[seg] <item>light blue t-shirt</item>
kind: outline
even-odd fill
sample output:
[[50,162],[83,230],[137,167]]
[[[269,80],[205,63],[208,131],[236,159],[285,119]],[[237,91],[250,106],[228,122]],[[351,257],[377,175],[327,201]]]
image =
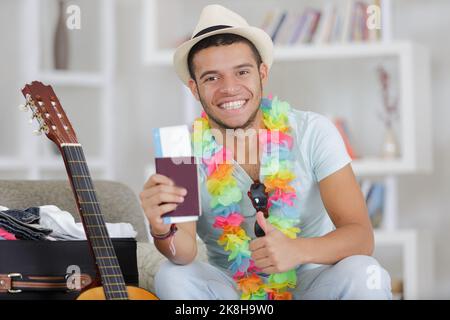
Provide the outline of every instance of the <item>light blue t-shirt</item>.
[[[294,144],[293,149],[295,160],[295,171],[296,179],[290,184],[296,187],[298,216],[301,222],[297,225],[301,230],[299,237],[317,237],[327,234],[335,228],[323,204],[320,194],[318,182],[351,162],[340,134],[332,122],[324,116],[317,113],[301,111],[292,109],[289,115],[290,124],[293,131]],[[229,274],[228,268],[231,263],[228,259],[228,253],[216,242],[223,231],[212,226],[216,217],[211,214],[210,197],[205,184],[207,177],[205,170],[201,167],[199,175],[201,187],[202,214],[197,223],[197,233],[206,245],[209,262]],[[233,174],[243,195],[240,204],[241,212],[245,218],[241,226],[252,239],[256,238],[254,232],[254,225],[256,217],[256,212],[247,194],[253,181],[240,165],[234,160],[235,169]],[[317,265],[310,264],[303,267],[316,267]]]

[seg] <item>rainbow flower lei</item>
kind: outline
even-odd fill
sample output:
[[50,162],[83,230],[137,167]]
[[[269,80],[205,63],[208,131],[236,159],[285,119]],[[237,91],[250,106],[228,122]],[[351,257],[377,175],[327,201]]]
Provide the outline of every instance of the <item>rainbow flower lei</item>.
[[[271,274],[265,282],[257,273],[262,271],[254,265],[249,248],[250,237],[240,225],[245,220],[240,211],[239,202],[242,198],[242,193],[233,174],[234,169],[231,152],[215,142],[206,114],[203,112],[201,117],[195,120],[192,140],[195,156],[201,159],[208,176],[206,185],[211,198],[210,206],[215,217],[214,227],[223,230],[217,242],[229,253],[228,261],[232,261],[230,268],[241,294],[241,299],[250,300],[292,300],[292,293],[287,290],[296,287],[297,281],[295,269],[281,273]],[[262,130],[259,134],[259,141],[262,152],[260,174],[263,182],[269,195],[268,202],[269,215],[268,220],[272,225],[289,237],[295,239],[300,231],[295,225],[299,222],[294,207],[296,196],[295,188],[289,184],[296,178],[293,172],[293,161],[291,153],[293,142],[288,118],[289,104],[276,98],[262,98],[260,107],[263,114],[263,121],[267,130]]]

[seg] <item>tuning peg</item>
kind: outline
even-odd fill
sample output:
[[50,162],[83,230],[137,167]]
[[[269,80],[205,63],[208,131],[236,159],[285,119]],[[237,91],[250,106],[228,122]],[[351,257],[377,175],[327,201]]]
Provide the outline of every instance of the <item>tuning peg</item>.
[[31,117],[28,121],[29,124],[33,124],[35,118],[38,118],[36,114],[34,112]]
[[36,136],[40,136],[42,133],[42,129],[38,129],[40,130],[34,130],[33,129],[32,134]]
[[29,108],[28,104],[20,104],[18,107],[20,111],[26,112],[30,109]]

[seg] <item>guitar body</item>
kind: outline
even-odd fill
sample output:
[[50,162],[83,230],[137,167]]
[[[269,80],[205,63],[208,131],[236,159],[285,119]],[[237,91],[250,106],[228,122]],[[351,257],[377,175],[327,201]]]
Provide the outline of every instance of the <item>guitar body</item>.
[[[128,298],[131,300],[160,300],[156,296],[142,288],[131,286],[126,287],[128,294]],[[103,288],[104,287],[94,287],[83,292],[78,296],[77,300],[106,300],[105,294]]]

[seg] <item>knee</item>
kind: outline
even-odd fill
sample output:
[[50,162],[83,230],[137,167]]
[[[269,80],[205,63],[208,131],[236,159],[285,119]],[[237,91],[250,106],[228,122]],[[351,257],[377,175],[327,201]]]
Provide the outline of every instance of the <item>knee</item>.
[[345,299],[392,299],[391,286],[391,280],[387,271],[383,268],[380,265],[376,259],[372,257],[363,255],[354,255],[343,259],[334,266],[336,273],[335,275],[342,281],[341,291],[339,292],[340,298]]
[[155,291],[156,295],[162,300],[171,299],[188,299],[184,294],[188,293],[190,289],[189,284],[190,286],[189,279],[191,265],[178,265],[167,260],[160,264],[159,269],[155,275],[154,281]]
[[160,299],[165,300],[169,299],[174,300],[188,300],[233,299],[237,299],[238,295],[235,289],[231,278],[227,278],[211,266],[203,262],[195,261],[187,265],[177,265],[167,260],[163,262],[155,276],[155,290],[156,294]]

